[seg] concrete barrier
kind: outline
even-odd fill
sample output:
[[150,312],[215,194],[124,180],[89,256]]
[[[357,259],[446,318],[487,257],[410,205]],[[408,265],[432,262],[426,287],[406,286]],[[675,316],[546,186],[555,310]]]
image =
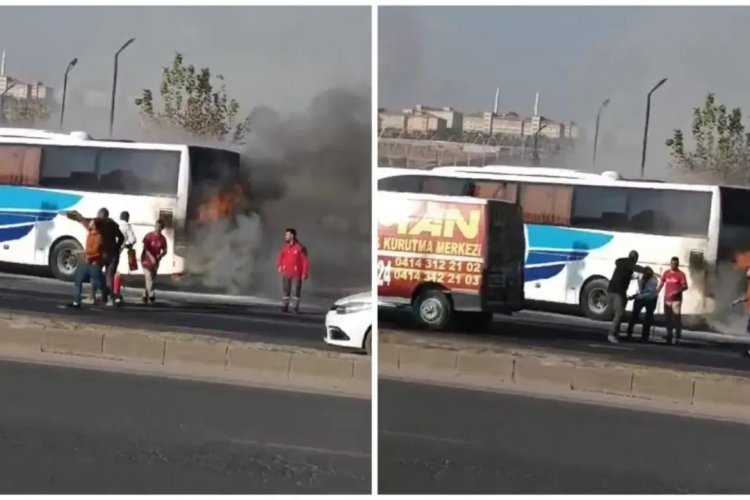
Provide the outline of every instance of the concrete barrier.
[[545,349],[522,348],[485,343],[480,340],[466,341],[450,337],[424,337],[397,330],[381,329],[379,335],[379,372],[381,376],[427,382],[451,383],[483,389],[518,389],[579,395],[599,395],[622,400],[665,403],[704,410],[720,406],[750,416],[750,374],[709,372],[698,369],[679,369],[645,364],[616,362],[602,354],[573,354]]
[[367,357],[341,352],[229,340],[208,335],[196,335],[177,332],[153,332],[135,329],[88,324],[69,319],[39,318],[3,312],[0,316],[0,355],[12,353],[14,357],[25,354],[35,355],[37,359],[44,359],[44,355],[94,359],[114,365],[127,362],[164,368],[181,367],[184,373],[210,370],[213,379],[225,374],[229,380],[247,382],[260,381],[311,389],[327,387],[359,396],[370,394],[372,361]]

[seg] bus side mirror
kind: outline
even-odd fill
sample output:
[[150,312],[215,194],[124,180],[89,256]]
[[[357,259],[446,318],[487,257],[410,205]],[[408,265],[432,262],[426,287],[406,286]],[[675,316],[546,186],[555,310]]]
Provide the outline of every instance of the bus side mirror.
[[697,270],[700,270],[704,269],[706,263],[704,257],[703,251],[694,250],[690,252],[689,259],[689,268]]

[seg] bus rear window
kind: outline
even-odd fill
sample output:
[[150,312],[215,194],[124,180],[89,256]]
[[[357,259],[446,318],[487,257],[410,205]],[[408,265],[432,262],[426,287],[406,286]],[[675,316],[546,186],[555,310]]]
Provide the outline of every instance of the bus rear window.
[[191,146],[189,149],[191,182],[194,184],[199,184],[207,182],[214,184],[224,184],[228,182],[236,182],[240,176],[240,155],[236,152],[214,148]]
[[750,228],[750,211],[748,208],[748,202],[750,199],[750,190],[734,188],[728,188],[720,187],[721,201],[721,224],[724,225]]

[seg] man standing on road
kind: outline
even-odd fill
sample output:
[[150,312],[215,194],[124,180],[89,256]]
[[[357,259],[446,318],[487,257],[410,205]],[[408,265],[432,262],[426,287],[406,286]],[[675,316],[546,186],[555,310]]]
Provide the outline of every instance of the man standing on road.
[[[130,259],[129,255],[132,251],[134,256],[133,248],[136,242],[136,239],[132,228],[129,222],[130,216],[129,211],[123,211],[120,215],[119,228],[124,238],[123,246],[128,253],[128,262],[130,266]],[[114,297],[116,303],[121,304],[123,301],[121,293]],[[117,269],[122,250],[117,255],[117,263],[113,266]]]
[[658,293],[657,282],[652,268],[647,266],[644,270],[642,277],[640,281],[639,293],[628,298],[634,299],[632,313],[628,324],[627,333],[628,338],[632,337],[635,324],[638,320],[642,309],[645,309],[645,315],[642,326],[641,342],[648,342],[658,298]]
[[74,294],[73,302],[68,306],[79,310],[81,306],[83,282],[91,280],[92,295],[95,297],[98,289],[104,287],[104,277],[102,273],[102,253],[104,248],[102,239],[101,230],[103,223],[100,219],[84,219],[77,214],[69,214],[68,216],[72,219],[82,223],[86,227],[88,232],[84,251],[85,255],[83,261],[79,265],[75,275]]
[[679,257],[672,257],[670,264],[670,268],[663,273],[658,292],[665,287],[664,306],[667,334],[666,343],[670,344],[678,342],[681,338],[682,321],[681,320],[681,307],[683,292],[688,289],[686,274],[679,269]]
[[[106,268],[106,282],[101,284],[100,288],[102,293],[102,298],[105,304],[109,304],[109,296],[111,293],[118,260],[114,260],[118,255],[124,239],[118,225],[114,220],[110,219],[108,209],[100,208],[95,219],[85,218],[77,212],[71,212],[67,213],[67,217],[80,223],[90,231],[92,221],[97,220],[97,229],[102,247],[100,251],[100,257],[99,262],[102,267]],[[94,287],[92,282],[91,300],[93,304],[96,300]]]
[[144,304],[155,304],[155,281],[161,259],[167,254],[167,241],[163,234],[164,224],[162,220],[158,220],[155,225],[155,230],[147,234],[143,240],[143,250],[141,258],[141,263],[143,268],[145,281],[143,301]]
[[124,241],[124,236],[119,227],[118,223],[109,217],[109,211],[105,208],[101,208],[98,213],[97,218],[102,221],[103,264],[105,269],[106,286],[102,293],[105,304],[111,305],[115,305],[115,297],[113,296],[114,282],[115,275],[119,264],[119,256],[121,252]]
[[308,278],[309,264],[306,248],[297,240],[297,231],[293,228],[287,228],[285,234],[285,242],[278,255],[277,262],[278,271],[282,277],[282,289],[283,293],[282,302],[282,312],[289,312],[290,300],[291,299],[293,313],[299,313],[301,288],[302,282]]
[[608,341],[615,344],[619,342],[618,337],[622,320],[624,313],[627,300],[627,291],[630,285],[634,272],[643,273],[645,268],[637,265],[639,256],[637,251],[632,250],[626,258],[620,258],[616,260],[615,265],[616,267],[609,282],[608,289],[608,298],[613,307],[614,314],[608,334]]

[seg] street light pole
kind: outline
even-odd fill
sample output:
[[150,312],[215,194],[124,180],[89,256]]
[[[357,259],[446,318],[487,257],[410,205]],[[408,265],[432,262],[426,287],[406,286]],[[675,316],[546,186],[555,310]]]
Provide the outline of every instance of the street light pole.
[[606,98],[601,104],[597,113],[595,127],[595,132],[593,148],[593,159],[592,161],[593,165],[596,165],[596,161],[598,140],[600,125],[600,118],[603,110],[609,105],[610,99]]
[[111,137],[113,132],[114,118],[115,107],[116,91],[117,80],[118,74],[118,60],[120,53],[126,49],[129,45],[135,41],[135,38],[131,38],[115,53],[114,62],[114,71],[112,88],[111,97],[110,116],[109,131],[109,136]]
[[645,177],[644,176],[645,170],[646,154],[647,148],[648,134],[650,115],[651,97],[653,93],[667,81],[667,78],[663,78],[654,86],[648,94],[647,97],[646,115],[645,120],[644,133],[642,150],[641,171],[641,178]]
[[70,61],[65,72],[64,79],[62,101],[61,107],[60,122],[60,128],[62,129],[63,126],[65,109],[67,88],[68,75],[72,68],[77,64],[78,60],[79,59],[75,58]]

